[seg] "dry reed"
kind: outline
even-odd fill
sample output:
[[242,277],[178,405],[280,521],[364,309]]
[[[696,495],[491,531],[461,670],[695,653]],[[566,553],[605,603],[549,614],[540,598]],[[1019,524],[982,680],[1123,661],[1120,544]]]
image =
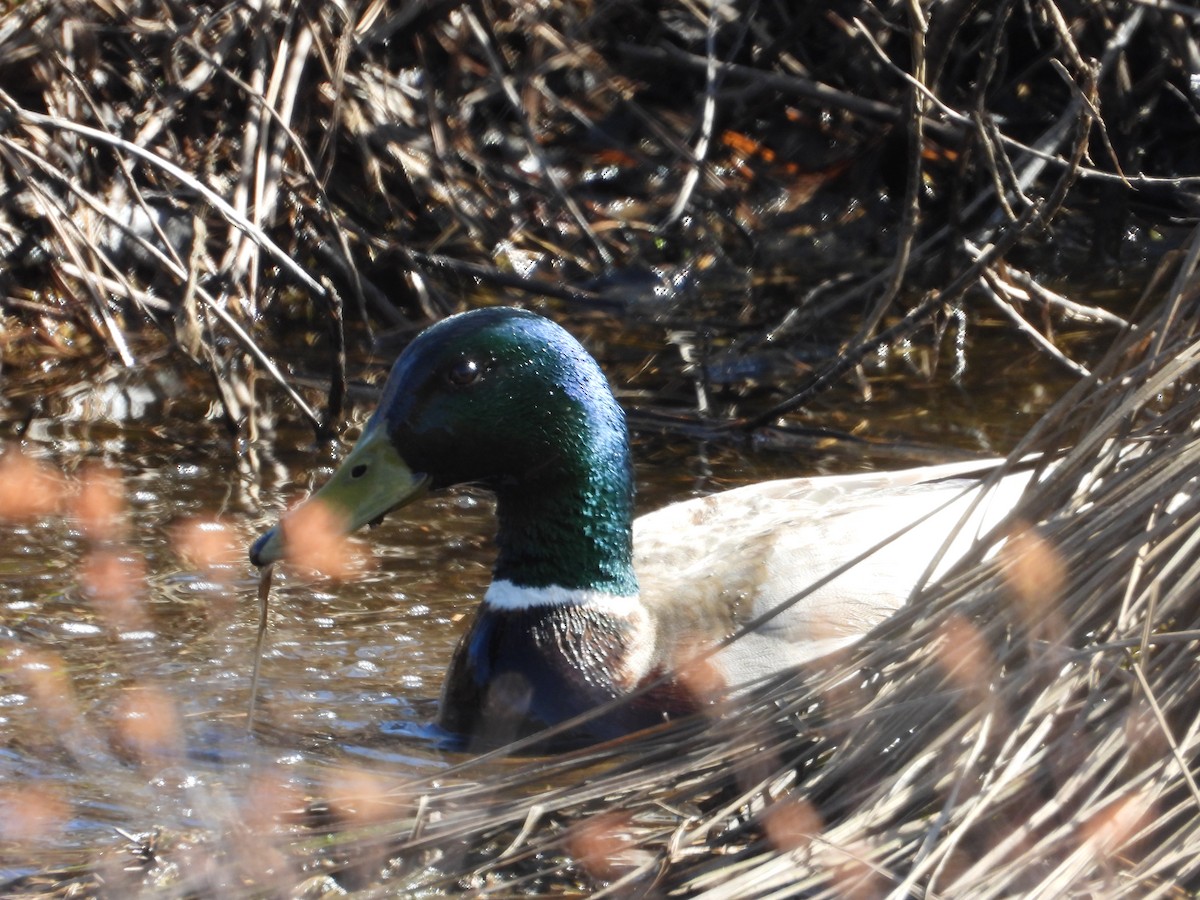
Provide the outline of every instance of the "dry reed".
[[[1197,238],[1173,256],[1197,211],[1197,12],[1180,3],[789,4],[561,4],[173,4],[44,1],[6,4],[0,27],[0,294],[6,375],[32,360],[92,350],[134,367],[147,324],[181,359],[207,372],[231,433],[254,438],[273,391],[254,386],[262,372],[319,431],[340,420],[348,347],[380,326],[406,329],[475,300],[550,298],[565,312],[598,310],[676,333],[697,409],[653,420],[654,427],[718,435],[764,434],[883,342],[945,333],[996,313],[1079,380],[1017,450],[1070,448],[1016,513],[1004,552],[963,565],[847,657],[771,685],[711,715],[605,747],[504,767],[476,758],[432,781],[387,788],[360,771],[329,774],[332,813],[289,831],[296,796],[264,782],[255,817],[196,849],[136,836],[120,864],[26,880],[10,889],[66,897],[155,888],[176,896],[252,893],[577,893],[735,897],[1179,896],[1200,890],[1198,499]],[[830,336],[817,365],[775,380],[772,402],[714,421],[713,346],[755,363],[815,332]],[[1152,281],[1138,318],[1045,287],[1046,276],[1133,245],[1135,276]],[[178,725],[162,697],[146,689],[118,708],[119,740],[135,763],[161,762],[180,753]],[[45,704],[55,728],[89,740],[57,657],[18,652],[4,662]],[[61,797],[36,788],[3,790],[4,837],[52,832],[68,815]],[[329,388],[305,392],[281,360],[291,330],[318,333]],[[97,603],[133,593],[141,571],[96,540],[92,592]],[[1064,350],[1056,329],[1075,322],[1121,334],[1113,350],[1095,362]],[[103,477],[96,476],[88,517],[111,519]],[[114,627],[127,627],[138,606],[111,602]],[[38,515],[6,499],[6,516]]]

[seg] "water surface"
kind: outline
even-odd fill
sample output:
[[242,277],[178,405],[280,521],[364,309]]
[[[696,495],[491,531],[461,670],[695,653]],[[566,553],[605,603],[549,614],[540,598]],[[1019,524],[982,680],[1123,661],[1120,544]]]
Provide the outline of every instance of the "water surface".
[[[0,524],[0,795],[7,825],[0,825],[0,879],[43,867],[86,862],[126,842],[122,832],[234,834],[236,824],[279,821],[314,797],[350,786],[372,791],[437,774],[462,758],[441,748],[428,736],[443,673],[458,635],[488,583],[492,503],[484,493],[459,489],[403,510],[367,535],[375,563],[342,584],[284,569],[275,580],[255,731],[247,734],[246,718],[256,623],[255,576],[244,549],[294,499],[328,475],[338,451],[314,445],[311,433],[286,421],[247,456],[237,454],[203,396],[204,387],[161,368],[97,373],[62,365],[46,379],[5,384],[3,439],[24,455],[65,476],[63,494],[73,496],[100,471],[115,494],[115,525],[98,535],[80,501],[68,499],[60,512]],[[1009,339],[962,384],[882,370],[873,377],[871,403],[849,389],[819,399],[808,413],[814,424],[906,442],[907,451],[828,440],[815,449],[767,453],[645,434],[636,441],[641,509],[766,478],[910,464],[962,452],[985,454],[1006,450],[1065,383]],[[222,564],[206,567],[183,551],[199,520],[234,550]],[[637,386],[632,363],[613,380]]]

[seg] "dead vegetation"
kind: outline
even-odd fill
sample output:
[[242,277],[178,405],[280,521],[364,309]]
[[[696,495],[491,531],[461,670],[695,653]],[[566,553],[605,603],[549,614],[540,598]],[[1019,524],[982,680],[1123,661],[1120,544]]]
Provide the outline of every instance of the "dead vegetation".
[[[1082,376],[1088,365],[1055,340],[1063,323],[1121,327],[1125,311],[1067,296],[1052,285],[1065,274],[1086,271],[1097,281],[1143,280],[1200,207],[1198,19],[1189,6],[1165,2],[946,4],[716,4],[562,3],[554,5],[412,3],[193,5],[77,1],[10,4],[0,27],[0,246],[5,365],[12,374],[34,359],[83,348],[133,367],[147,325],[182,359],[208,372],[231,431],[252,437],[274,397],[324,432],[339,426],[348,348],[360,360],[375,329],[409,329],[472,302],[553,302],[560,316],[598,310],[670,338],[681,352],[664,353],[658,364],[697,382],[695,416],[654,421],[666,429],[715,420],[734,435],[765,427],[885,343],[965,331],[981,317],[1003,317],[1069,371]],[[304,369],[283,363],[299,340],[320,348]],[[766,381],[767,402],[738,405],[737,396]],[[296,386],[314,373],[327,380],[324,392]],[[719,409],[705,402],[710,390],[734,398]],[[816,360],[796,347],[818,341]]]
[[[1166,2],[723,4],[335,4],[181,5],[80,1],[9,4],[0,26],[0,297],[5,377],[54,354],[89,352],[135,367],[145,332],[208,374],[231,431],[252,437],[283,392],[316,429],[333,430],[343,415],[347,353],[359,355],[380,328],[401,331],[472,302],[520,301],[680,334],[698,397],[745,390],[753,375],[713,386],[703,365],[719,352],[755,367],[817,334],[826,352],[744,403],[680,408],[643,424],[737,435],[771,429],[883,342],[969,329],[982,316],[1001,315],[1080,380],[1018,449],[1073,447],[1030,496],[1004,553],[964,568],[832,668],[764,687],[750,702],[615,746],[498,768],[478,758],[437,779],[390,789],[361,774],[330,780],[330,806],[297,820],[275,795],[243,833],[170,841],[138,836],[116,862],[6,884],[5,891],[70,897],[154,889],[175,895],[467,892],[476,895],[597,892],[618,896],[1180,896],[1200,890],[1200,699],[1196,588],[1200,498],[1187,494],[1197,470],[1198,237],[1187,239],[1200,187],[1200,18],[1189,5]],[[1109,309],[1048,285],[1083,268],[1103,279],[1150,282],[1139,310]],[[1120,333],[1098,359],[1076,358],[1055,339],[1064,322]],[[325,390],[298,389],[292,349],[311,333],[324,359]],[[35,818],[52,804],[31,791],[15,805]],[[130,731],[133,754],[161,738]]]

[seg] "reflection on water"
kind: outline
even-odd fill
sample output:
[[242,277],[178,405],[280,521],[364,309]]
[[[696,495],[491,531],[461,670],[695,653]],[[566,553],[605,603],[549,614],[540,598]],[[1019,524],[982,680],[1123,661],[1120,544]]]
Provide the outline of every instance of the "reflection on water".
[[[313,796],[381,796],[409,779],[433,776],[458,758],[444,751],[430,722],[452,647],[487,582],[492,524],[489,498],[467,491],[429,499],[394,516],[369,535],[377,564],[351,583],[338,584],[288,571],[276,573],[254,735],[244,730],[256,623],[255,575],[244,555],[249,541],[276,518],[285,502],[328,474],[333,458],[302,431],[281,432],[263,453],[257,474],[237,459],[204,409],[195,406],[196,387],[156,372],[143,380],[90,378],[56,394],[9,386],[1,435],[54,475],[43,483],[26,474],[12,478],[33,506],[0,515],[0,729],[0,876],[93,858],[97,848],[121,847],[120,829],[229,834],[232,822],[269,831]],[[979,408],[980,395],[929,389],[923,397],[881,381],[870,409],[879,430],[986,453],[993,441],[1005,447],[1053,392],[1025,380],[1020,398],[1008,391],[1003,408]],[[837,456],[759,455],[659,439],[640,442],[641,508],[766,478],[873,465],[859,447]],[[853,432],[863,408],[825,409],[827,423]],[[387,812],[371,808],[365,820]]]

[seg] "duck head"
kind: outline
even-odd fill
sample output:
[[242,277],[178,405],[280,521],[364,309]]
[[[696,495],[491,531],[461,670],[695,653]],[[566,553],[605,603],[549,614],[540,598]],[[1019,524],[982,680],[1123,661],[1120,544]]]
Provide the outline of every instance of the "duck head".
[[[509,308],[488,308],[453,316],[425,330],[400,354],[387,380],[380,403],[357,442],[326,485],[309,500],[327,504],[349,533],[434,490],[462,483],[477,483],[496,493],[498,521],[496,577],[523,587],[581,588],[626,596],[637,593],[632,568],[632,482],[625,420],[597,363],[567,331],[535,313]],[[286,555],[286,522],[282,522],[254,542],[249,557],[258,567],[272,563]]]

